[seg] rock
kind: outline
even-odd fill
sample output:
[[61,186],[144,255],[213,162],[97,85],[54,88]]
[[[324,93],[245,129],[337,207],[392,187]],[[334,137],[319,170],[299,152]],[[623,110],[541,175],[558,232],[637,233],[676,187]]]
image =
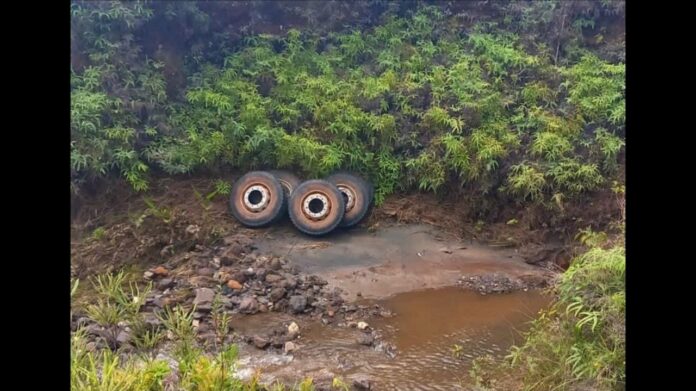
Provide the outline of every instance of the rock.
[[279,300],[285,296],[285,289],[280,287],[278,287],[272,289],[269,295],[270,300],[274,302],[278,301]]
[[333,310],[328,310],[327,312],[327,316],[332,317],[335,315],[335,311]]
[[370,380],[366,377],[362,376],[357,376],[353,378],[353,387],[358,390],[370,390],[371,388],[371,384]]
[[233,279],[232,279],[227,282],[227,287],[229,287],[231,289],[237,290],[241,290],[243,287],[243,285],[239,282]]
[[142,320],[143,322],[149,329],[154,330],[158,329],[162,326],[162,322],[155,314],[151,313],[143,313],[142,316]]
[[221,266],[221,261],[220,257],[213,257],[213,258],[210,263],[211,263],[212,266],[216,268],[220,268]]
[[97,324],[89,324],[91,325],[86,326],[84,330],[89,335],[97,336],[101,336],[103,332],[102,327]]
[[239,306],[239,312],[246,314],[253,314],[259,311],[259,305],[257,301],[254,297],[250,296],[246,296],[241,299]]
[[154,273],[150,271],[145,271],[143,275],[143,278],[146,280],[150,280],[154,277]]
[[284,348],[284,352],[286,353],[290,353],[298,349],[298,346],[294,343],[290,341],[289,341],[285,343]]
[[288,335],[292,338],[293,338],[299,334],[300,330],[298,325],[294,322],[293,322],[288,326],[287,331],[288,329]]
[[156,287],[160,290],[165,290],[173,287],[174,285],[174,280],[171,278],[164,278],[158,282]]
[[370,346],[374,343],[374,336],[370,333],[362,333],[357,339],[357,343],[361,345]]
[[124,330],[123,330],[118,333],[118,334],[116,338],[116,341],[119,346],[123,345],[129,342],[130,340],[130,333]]
[[247,277],[253,278],[255,276],[255,272],[253,268],[251,267],[250,267],[243,271],[243,274]]
[[270,345],[270,341],[267,339],[263,337],[256,335],[255,335],[252,339],[254,346],[255,346],[260,349],[264,349],[266,348]]
[[360,321],[359,323],[358,321],[357,327],[358,329],[363,330],[367,329],[369,326],[366,322],[362,321]]
[[152,273],[157,276],[159,277],[163,277],[168,275],[168,270],[162,266],[159,266],[152,270]]
[[255,276],[259,279],[263,280],[266,275],[267,271],[263,268],[257,268],[255,272]]
[[301,295],[295,295],[290,297],[289,304],[291,308],[294,313],[298,313],[303,312],[307,305],[307,299],[305,296]]
[[277,270],[276,271],[281,269],[282,265],[279,259],[273,259],[269,264],[269,269],[273,270]]
[[238,271],[231,274],[232,279],[233,279],[239,282],[239,283],[244,284],[248,279],[246,275],[242,272],[240,271]]
[[215,292],[209,288],[200,288],[195,290],[196,294],[193,303],[198,311],[207,312],[211,310],[213,301],[215,296]]
[[267,274],[265,278],[265,282],[273,284],[283,280],[283,279],[284,278],[276,274]]
[[192,235],[195,235],[200,231],[200,227],[196,225],[192,224],[192,225],[187,226],[185,232]]

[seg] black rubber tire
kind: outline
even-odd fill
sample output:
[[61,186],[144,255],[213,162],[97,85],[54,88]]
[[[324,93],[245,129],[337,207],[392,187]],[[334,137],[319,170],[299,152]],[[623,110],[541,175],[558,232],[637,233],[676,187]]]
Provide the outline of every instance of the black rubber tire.
[[[283,216],[283,211],[286,204],[283,188],[274,175],[264,171],[254,171],[246,174],[240,178],[233,184],[228,204],[230,212],[240,223],[247,227],[256,228],[266,226],[276,221]],[[253,212],[244,207],[244,195],[248,188],[254,185],[260,185],[266,188],[269,198],[268,206],[260,212]]]
[[345,214],[343,219],[339,226],[347,228],[356,225],[363,220],[369,210],[372,203],[373,194],[374,190],[372,185],[357,175],[347,172],[339,172],[331,175],[326,180],[332,183],[338,187],[353,189],[354,205],[351,207],[347,205]]
[[[327,234],[336,228],[342,221],[345,211],[345,206],[343,196],[335,185],[324,180],[309,180],[300,184],[293,192],[288,203],[288,213],[292,222],[298,230],[308,235],[315,236],[319,236]],[[324,208],[328,207],[327,216],[321,220],[313,220],[306,215],[303,210],[303,206],[305,199],[314,193],[319,193],[327,199],[328,204],[323,204]]]
[[286,202],[291,197],[292,191],[300,185],[302,181],[299,177],[288,171],[284,170],[270,170],[269,173],[276,177],[276,178],[280,183],[283,188],[286,198]]

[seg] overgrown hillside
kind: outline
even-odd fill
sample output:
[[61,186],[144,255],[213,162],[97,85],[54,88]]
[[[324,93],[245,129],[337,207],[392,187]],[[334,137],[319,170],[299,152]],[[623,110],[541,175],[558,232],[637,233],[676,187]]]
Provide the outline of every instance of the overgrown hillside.
[[[219,170],[281,167],[295,169],[308,176],[319,176],[341,168],[363,172],[376,183],[378,203],[393,191],[415,189],[438,192],[457,190],[495,198],[499,202],[545,203],[561,208],[581,195],[622,182],[625,110],[623,50],[614,25],[623,23],[622,2],[551,2],[459,4],[405,4],[378,2],[359,3],[352,15],[342,2],[334,11],[352,22],[330,31],[311,15],[326,11],[326,5],[310,2],[302,13],[285,2],[273,7],[256,2],[246,7],[259,15],[247,25],[224,24],[233,17],[219,10],[241,8],[238,3],[103,3],[77,2],[72,4],[73,71],[71,81],[72,187],[75,192],[101,178],[121,175],[137,190],[146,190],[151,176]],[[275,24],[276,34],[255,34],[255,26],[298,19],[305,24],[291,30]],[[160,30],[164,28],[190,47],[173,46]]]

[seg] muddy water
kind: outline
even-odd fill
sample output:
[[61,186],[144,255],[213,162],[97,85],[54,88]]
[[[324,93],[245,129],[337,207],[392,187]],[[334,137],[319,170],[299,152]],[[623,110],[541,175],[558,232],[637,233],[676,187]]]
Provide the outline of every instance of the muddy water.
[[[536,292],[519,292],[500,295],[484,295],[454,287],[402,293],[385,300],[364,302],[377,302],[394,312],[397,316],[371,321],[371,325],[382,337],[374,348],[357,344],[357,337],[363,332],[353,328],[341,328],[323,325],[315,321],[300,322],[301,338],[296,341],[301,348],[291,355],[262,353],[249,348],[242,355],[241,374],[250,374],[257,369],[261,370],[263,381],[270,382],[277,380],[291,382],[303,377],[311,377],[319,381],[330,381],[334,377],[341,377],[346,380],[359,376],[368,376],[377,390],[444,390],[463,389],[469,382],[468,372],[475,357],[487,354],[502,357],[536,313],[548,303],[548,298]],[[236,325],[241,331],[262,329],[289,322],[292,318],[287,315],[258,316],[252,323],[245,322]],[[395,346],[396,350],[384,349],[387,344]],[[458,352],[453,351],[455,344],[461,346]]]
[[363,332],[355,328],[324,325],[319,321],[285,314],[268,313],[234,319],[233,327],[243,335],[261,334],[294,321],[300,325],[301,335],[294,341],[300,349],[290,354],[261,351],[249,346],[242,346],[238,373],[243,377],[260,370],[262,381],[268,383],[278,380],[292,384],[299,379],[310,377],[322,384],[330,383],[334,377],[340,377],[349,382],[357,376],[368,377],[376,390],[447,390],[464,389],[469,382],[468,371],[474,358],[486,354],[501,357],[540,309],[547,305],[547,298],[536,292],[521,291],[500,295],[483,295],[456,287],[460,277],[496,273],[512,278],[545,273],[542,269],[529,265],[512,249],[498,249],[471,242],[464,242],[427,225],[407,225],[384,227],[372,233],[362,228],[336,233],[323,238],[312,238],[301,235],[290,226],[280,225],[266,231],[257,243],[260,253],[282,256],[304,272],[320,275],[328,281],[330,287],[341,288],[347,301],[364,305],[379,304],[397,315],[367,320],[379,337],[372,347],[357,343]]

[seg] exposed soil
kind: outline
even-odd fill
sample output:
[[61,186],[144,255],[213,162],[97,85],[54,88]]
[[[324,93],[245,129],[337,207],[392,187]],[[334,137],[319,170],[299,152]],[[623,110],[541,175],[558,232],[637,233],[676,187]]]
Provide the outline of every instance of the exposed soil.
[[[117,186],[74,204],[72,231],[72,273],[82,280],[100,273],[127,269],[132,279],[140,283],[152,282],[154,288],[141,311],[146,322],[155,328],[162,327],[155,313],[178,304],[190,309],[195,304],[197,337],[201,345],[212,351],[223,343],[238,343],[242,348],[239,376],[245,377],[260,368],[268,380],[296,381],[298,374],[328,381],[335,375],[353,379],[357,389],[368,383],[374,389],[404,389],[420,378],[433,386],[428,389],[452,389],[459,375],[465,376],[471,357],[485,351],[502,353],[512,342],[512,328],[522,328],[521,308],[526,321],[546,302],[530,292],[548,285],[559,266],[572,256],[551,227],[536,224],[533,211],[521,212],[516,222],[472,223],[467,211],[454,202],[420,194],[393,197],[375,209],[367,221],[350,230],[338,230],[322,239],[303,236],[287,220],[268,228],[254,230],[243,228],[227,213],[226,197],[217,197],[207,204],[195,192],[204,196],[213,190],[213,179],[159,179],[145,198]],[[82,288],[73,302],[73,329],[83,325],[92,339],[91,348],[119,348],[123,353],[133,352],[127,323],[103,328],[85,315],[84,306],[94,301],[89,287]],[[216,336],[211,313],[214,297],[221,299],[223,310],[232,316],[233,334]],[[412,371],[420,358],[438,368],[426,374]],[[171,342],[164,342],[153,355],[170,358]],[[466,342],[456,359],[447,358],[448,348]],[[289,327],[293,322],[299,325],[299,332]],[[510,218],[508,210],[499,215]],[[415,321],[424,312],[421,324]]]

